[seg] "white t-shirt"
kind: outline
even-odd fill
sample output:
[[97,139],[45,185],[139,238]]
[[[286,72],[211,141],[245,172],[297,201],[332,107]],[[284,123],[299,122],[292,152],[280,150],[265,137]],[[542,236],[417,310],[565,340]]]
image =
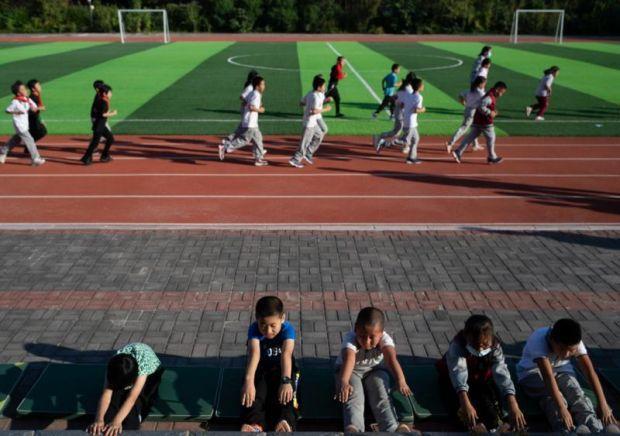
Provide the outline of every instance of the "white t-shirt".
[[321,113],[316,114],[312,114],[312,110],[317,109],[322,109],[325,97],[324,93],[317,91],[311,91],[303,97],[304,106],[304,110],[303,123],[306,128],[313,127],[317,126],[317,121],[323,117]]
[[12,114],[13,120],[13,124],[16,132],[27,132],[29,129],[29,125],[28,112],[30,107],[37,108],[37,105],[29,98],[27,102],[18,100],[14,98],[6,109],[7,112],[14,112],[18,111],[23,113],[21,114]]
[[242,98],[245,100],[248,95],[254,90],[253,86],[250,84],[244,88],[241,94],[241,98]]
[[404,127],[409,127],[414,128],[418,126],[416,109],[423,107],[423,97],[417,92],[409,95],[404,99],[403,104],[404,102],[403,115]]
[[489,68],[480,67],[478,70],[476,75],[479,76],[486,78],[488,78]]
[[474,109],[478,107],[481,99],[484,96],[485,92],[483,89],[477,88],[472,91],[470,90],[464,91],[459,95],[465,100],[465,107],[468,109]]
[[551,88],[554,80],[554,76],[551,74],[546,74],[541,80],[538,87],[536,92],[536,96],[546,97],[550,94],[549,93],[546,88],[552,89]]
[[261,107],[262,98],[262,94],[254,89],[245,99],[245,104],[244,111],[242,119],[242,127],[247,128],[258,128],[258,112],[252,111],[250,109],[251,105],[257,108]]
[[395,106],[394,115],[395,119],[403,120],[401,119],[403,118],[400,103],[405,101],[407,95],[413,94],[413,89],[410,85],[406,85],[405,89],[398,90],[396,94],[396,102]]
[[[383,334],[377,346],[370,350],[360,349],[356,340],[356,335],[354,331],[349,331],[344,337],[341,346],[341,351],[348,349],[352,350],[356,353],[355,362],[355,368],[366,367],[373,367],[379,365],[383,362],[383,354],[382,349],[385,347],[394,347],[395,345],[391,336],[385,332]],[[342,353],[337,357],[336,366],[343,365]]]
[[[531,374],[539,373],[538,365],[535,360],[543,357],[547,357],[553,369],[554,373],[574,373],[574,369],[570,359],[558,359],[553,353],[548,337],[552,327],[543,327],[534,331],[527,340],[523,350],[521,359],[517,365],[517,374],[519,381]],[[586,348],[582,341],[578,344],[578,348],[575,357],[588,354]]]

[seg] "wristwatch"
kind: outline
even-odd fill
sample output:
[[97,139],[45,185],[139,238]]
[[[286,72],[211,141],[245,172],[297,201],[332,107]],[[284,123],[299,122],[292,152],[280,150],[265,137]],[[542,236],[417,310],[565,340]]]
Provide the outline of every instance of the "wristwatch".
[[292,379],[289,377],[282,377],[281,380],[281,384],[292,384]]

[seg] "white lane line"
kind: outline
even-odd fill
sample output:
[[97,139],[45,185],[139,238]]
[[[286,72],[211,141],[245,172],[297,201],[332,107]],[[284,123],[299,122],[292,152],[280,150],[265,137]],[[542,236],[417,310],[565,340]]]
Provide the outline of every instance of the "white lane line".
[[[360,81],[363,85],[369,92],[374,99],[380,104],[382,100],[375,92],[365,79],[362,77],[349,60],[347,60],[347,64],[349,68]],[[327,46],[338,56],[343,56],[330,42],[326,42]]]
[[52,195],[0,195],[0,200],[54,199],[173,199],[211,199],[234,200],[244,199],[303,200],[311,199],[316,200],[348,199],[355,200],[420,200],[429,199],[433,200],[458,199],[490,200],[505,199],[572,199],[595,200],[620,200],[620,195],[575,195],[553,194],[531,194],[497,195],[373,195],[216,195],[172,194],[168,195],[164,194],[134,194],[97,194],[87,195],[81,194],[69,195],[50,194]]
[[124,177],[155,177],[159,178],[172,177],[198,177],[227,178],[242,178],[251,177],[266,178],[273,177],[277,178],[284,177],[387,177],[396,176],[400,178],[450,177],[459,178],[473,177],[492,178],[608,178],[620,178],[620,174],[589,174],[585,173],[573,174],[527,173],[444,173],[426,174],[391,172],[355,173],[341,172],[319,173],[309,173],[291,172],[289,173],[64,173],[36,174],[32,173],[24,174],[0,174],[0,178],[67,178]]
[[[128,157],[124,156],[118,157],[114,156],[114,161],[151,160],[159,159],[162,160],[182,160],[219,161],[216,156],[192,155],[183,156],[173,155],[152,155],[148,156],[134,156]],[[619,161],[620,157],[535,157],[505,157],[504,164],[511,161]],[[367,156],[362,157],[364,161],[404,162],[405,158],[404,154],[401,160],[395,156],[377,157]],[[454,162],[454,159],[446,155],[445,157],[425,157],[419,158],[422,162],[427,161]],[[331,156],[321,158],[325,161],[346,161],[357,160],[354,156],[349,157],[345,155],[336,157]],[[266,161],[289,161],[291,156],[267,156]],[[487,157],[473,157],[463,156],[463,163],[470,161],[486,161]],[[44,156],[48,161],[52,162],[56,159],[70,159],[76,157],[72,155],[70,156]],[[239,153],[238,158],[243,159],[251,159],[250,155],[245,156]],[[7,161],[25,159],[16,157],[8,157]],[[78,161],[78,159],[73,160]]]
[[[238,123],[239,119],[218,118],[214,119],[208,118],[186,118],[138,119],[129,118],[112,123],[112,126],[122,123]],[[548,119],[543,122],[546,124],[592,124],[596,125],[613,124],[620,123],[620,119],[598,119],[594,120],[582,119],[571,119],[567,120],[559,119]],[[298,123],[302,122],[302,118],[294,117],[284,118],[261,118],[260,123]],[[462,123],[462,118],[431,118],[424,118],[424,123]],[[91,121],[87,119],[46,119],[44,120],[49,123],[82,123],[86,125]],[[496,121],[496,125],[509,124],[532,124],[533,120],[523,119],[501,119]],[[365,122],[366,120],[362,118],[327,118],[331,122],[343,123],[356,122]],[[374,91],[361,75],[356,74],[375,99],[380,99]],[[11,123],[11,120],[0,120],[0,124],[5,123]],[[350,63],[348,64],[352,72],[356,73]]]

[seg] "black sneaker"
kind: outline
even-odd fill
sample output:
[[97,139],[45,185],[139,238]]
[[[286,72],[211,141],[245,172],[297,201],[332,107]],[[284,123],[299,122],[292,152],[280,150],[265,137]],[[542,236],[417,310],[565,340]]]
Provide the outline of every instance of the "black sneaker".
[[87,165],[91,165],[92,161],[92,159],[86,158],[84,157],[80,159],[83,164],[89,166]]
[[406,161],[407,164],[420,164],[422,163],[421,160],[417,159],[409,159],[409,157]]
[[499,157],[493,158],[487,158],[487,163],[490,164],[500,164],[498,163],[502,162],[503,158],[498,156]]
[[340,113],[338,113],[334,116],[337,118],[341,118],[344,117],[344,114]]
[[110,155],[105,155],[107,156],[103,156],[100,158],[100,162],[105,163],[109,162],[113,160]]

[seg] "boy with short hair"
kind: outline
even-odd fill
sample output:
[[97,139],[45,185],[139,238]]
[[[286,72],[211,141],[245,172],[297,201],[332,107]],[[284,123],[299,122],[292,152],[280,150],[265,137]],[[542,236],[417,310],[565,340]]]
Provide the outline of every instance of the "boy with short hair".
[[[440,376],[440,387],[451,410],[468,430],[476,432],[493,432],[524,431],[526,424],[525,418],[519,407],[515,394],[515,388],[505,361],[499,338],[495,335],[492,321],[486,315],[472,315],[466,321],[463,329],[451,341],[448,350],[436,365]],[[502,405],[508,405],[511,423],[503,423],[503,414]]]
[[373,118],[377,118],[380,112],[389,106],[390,116],[391,119],[394,115],[395,101],[394,96],[398,87],[402,84],[398,79],[398,75],[400,71],[400,65],[396,63],[391,66],[391,72],[382,79],[382,89],[384,93],[384,98],[380,104],[372,115]]
[[304,96],[299,105],[304,106],[303,130],[299,148],[289,162],[290,165],[297,168],[303,168],[302,158],[309,164],[313,164],[312,158],[318,149],[327,131],[326,125],[318,123],[320,118],[322,121],[322,113],[330,111],[332,107],[323,105],[325,98],[326,80],[320,76],[315,76],[313,80],[313,90]]
[[373,307],[366,307],[359,312],[355,324],[355,328],[344,336],[340,354],[336,362],[336,399],[343,404],[344,432],[349,433],[365,432],[364,409],[366,401],[365,394],[381,432],[393,432],[398,431],[409,432],[416,431],[406,424],[399,424],[395,410],[389,395],[392,375],[397,384],[396,388],[405,396],[413,395],[398,361],[394,342],[391,336],[384,331],[385,318],[382,311]]
[[47,110],[42,100],[42,87],[40,82],[36,79],[32,79],[28,81],[27,85],[30,92],[30,98],[35,104],[38,110],[29,109],[29,130],[35,142],[41,139],[47,135],[47,129],[40,117],[40,112]]
[[[538,400],[554,432],[571,432],[584,433],[597,432],[620,433],[616,420],[603,392],[601,384],[582,339],[582,329],[577,321],[566,318],[556,321],[553,327],[543,327],[534,331],[527,340],[517,367],[517,374],[519,383],[527,395]],[[584,393],[575,374],[570,358],[575,358],[595,393],[599,404],[598,416],[591,401]]]
[[95,89],[99,92],[95,97],[91,110],[91,118],[93,135],[88,147],[84,155],[81,160],[84,165],[90,165],[92,162],[92,157],[94,152],[97,148],[102,137],[105,138],[105,146],[100,158],[101,163],[106,163],[112,161],[110,154],[110,149],[114,142],[114,137],[108,125],[108,119],[117,115],[117,111],[110,108],[110,103],[112,96],[112,88],[106,84],[101,84]]
[[415,78],[412,82],[413,93],[405,95],[405,100],[401,103],[403,115],[403,136],[405,139],[405,147],[403,151],[409,154],[406,160],[406,164],[420,164],[421,162],[417,157],[417,149],[420,139],[418,128],[418,114],[426,112],[426,109],[423,105],[423,98],[421,93],[424,89],[424,82],[419,78]]
[[125,430],[139,430],[141,422],[146,418],[156,397],[164,370],[159,359],[151,347],[143,343],[131,343],[122,348],[108,361],[104,386],[97,410],[94,422],[88,427],[88,432],[93,435],[118,436]]
[[29,131],[29,110],[35,111],[39,110],[36,105],[27,95],[26,87],[21,81],[17,81],[11,85],[11,90],[14,96],[10,104],[5,111],[8,114],[12,115],[15,133],[4,146],[0,147],[0,164],[4,164],[7,156],[10,150],[21,143],[25,145],[29,152],[32,160],[32,166],[39,166],[45,163],[44,159],[40,157],[35,141]]
[[273,429],[277,432],[294,432],[297,416],[296,388],[299,377],[293,354],[296,336],[294,327],[286,320],[282,301],[276,296],[267,296],[258,300],[255,312],[256,320],[250,327],[248,333],[248,356],[245,379],[241,394],[242,413],[241,411],[242,432],[261,432]]
[[255,166],[265,166],[269,164],[263,157],[265,153],[262,134],[259,129],[258,121],[259,115],[266,111],[262,104],[262,96],[265,90],[266,86],[264,78],[260,76],[255,76],[252,80],[253,91],[247,95],[242,116],[241,128],[236,131],[232,139],[225,138],[218,148],[220,160],[224,160],[227,153],[229,153],[253,143],[254,147]]
[[451,153],[457,163],[461,163],[462,156],[469,144],[474,143],[477,138],[481,135],[485,136],[487,147],[487,163],[492,164],[498,164],[504,159],[495,153],[495,141],[496,137],[494,127],[494,120],[498,113],[496,106],[497,99],[502,97],[508,89],[506,83],[499,81],[484,95],[479,104],[474,115],[474,119],[470,131],[461,142],[460,146]]

